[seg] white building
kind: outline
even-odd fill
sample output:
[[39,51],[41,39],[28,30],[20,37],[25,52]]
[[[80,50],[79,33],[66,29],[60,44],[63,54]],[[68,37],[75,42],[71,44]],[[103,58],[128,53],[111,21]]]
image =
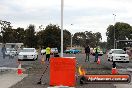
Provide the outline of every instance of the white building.
[[0,43],[0,47],[2,47],[4,44],[6,47],[7,48],[16,48],[16,49],[20,48],[25,44],[21,43],[4,43],[6,44]]

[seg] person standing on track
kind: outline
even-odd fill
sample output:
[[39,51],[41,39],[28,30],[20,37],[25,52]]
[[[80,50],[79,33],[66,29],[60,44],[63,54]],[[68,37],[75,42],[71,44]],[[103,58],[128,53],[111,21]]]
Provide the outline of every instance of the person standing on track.
[[100,52],[100,48],[98,47],[97,46],[94,50],[95,54],[95,61],[93,62],[97,62],[98,60],[98,53]]
[[6,49],[5,45],[4,45],[1,50],[1,51],[3,55],[3,59],[5,59],[5,53],[7,52]]
[[86,57],[85,62],[88,61],[89,61],[90,48],[89,45],[85,48]]
[[49,61],[50,57],[51,48],[49,47],[47,47],[46,50],[46,61]]

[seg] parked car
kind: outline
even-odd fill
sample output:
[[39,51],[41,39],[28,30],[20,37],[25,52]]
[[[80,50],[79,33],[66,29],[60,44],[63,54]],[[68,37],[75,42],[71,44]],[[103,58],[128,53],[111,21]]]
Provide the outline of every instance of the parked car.
[[51,48],[51,54],[58,54],[58,49],[56,48]]
[[110,61],[116,61],[121,62],[119,61],[129,62],[129,55],[125,53],[125,51],[121,49],[112,49],[108,52],[107,56],[107,60]]
[[65,50],[64,53],[67,53],[65,54],[70,53],[76,54],[81,52],[81,50],[75,49],[68,49],[70,50]]
[[23,50],[21,50],[18,56],[18,60],[28,59],[31,60],[37,60],[38,58],[38,53],[35,48],[23,48]]
[[41,55],[47,54],[46,53],[46,49],[42,49],[41,51]]
[[14,55],[14,56],[18,54],[17,52],[18,51],[13,48],[7,48],[6,51],[8,52],[4,53],[8,56],[10,55]]

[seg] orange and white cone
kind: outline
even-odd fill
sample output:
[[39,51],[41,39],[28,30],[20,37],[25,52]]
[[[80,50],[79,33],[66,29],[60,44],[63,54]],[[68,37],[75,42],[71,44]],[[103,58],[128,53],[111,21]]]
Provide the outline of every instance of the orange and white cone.
[[117,67],[113,68],[112,69],[112,70],[111,74],[115,75],[113,74],[118,74],[118,72],[116,68]]
[[44,59],[44,55],[43,57],[42,55],[41,64],[44,64],[45,63]]
[[100,58],[98,58],[97,63],[98,64],[100,64],[101,60],[100,62]]
[[23,73],[21,66],[21,64],[20,62],[17,70],[17,74],[19,75],[22,75]]

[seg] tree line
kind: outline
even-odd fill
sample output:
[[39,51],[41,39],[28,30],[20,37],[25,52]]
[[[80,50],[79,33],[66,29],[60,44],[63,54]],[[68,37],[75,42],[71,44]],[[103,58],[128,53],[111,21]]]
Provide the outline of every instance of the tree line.
[[[24,43],[24,46],[27,47],[44,48],[46,48],[48,46],[53,47],[57,47],[60,51],[61,41],[61,30],[59,26],[58,25],[50,24],[46,26],[46,27],[41,30],[37,32],[35,30],[35,25],[30,24],[26,29],[19,27],[15,29],[13,29],[13,28],[9,26],[11,25],[3,26],[2,25],[1,30],[0,41],[2,43]],[[64,37],[63,41],[64,49],[66,49],[66,47],[70,47],[71,45],[71,36],[73,41],[73,46],[77,46],[86,47],[84,46],[89,45],[93,47],[100,43],[101,37],[102,39],[101,33],[97,32],[98,33],[92,33],[91,31],[79,32],[75,33],[72,37],[72,35],[69,31],[65,29],[64,31],[63,29],[63,39]]]
[[[25,29],[20,27],[16,28],[17,29],[12,28],[11,23],[7,22],[9,23],[4,22],[0,22],[1,28],[0,42],[3,43],[24,43],[24,46],[27,47],[44,48],[45,48],[48,46],[53,47],[57,47],[60,51],[61,41],[61,30],[59,26],[58,25],[50,24],[48,25],[44,28],[39,31],[36,31],[35,25],[31,24]],[[110,49],[113,48],[114,37],[113,36],[115,30],[115,40],[131,40],[132,38],[132,26],[129,25],[129,24],[121,22],[118,22],[114,25],[109,25],[107,29],[105,30],[107,30],[106,34],[107,38],[107,42],[101,42],[102,38],[102,36],[100,32],[93,33],[92,31],[78,32],[76,32],[73,36],[72,35],[67,29],[63,30],[63,34],[64,42],[63,40],[64,49],[66,49],[66,47],[70,47],[71,45],[71,37],[72,37],[73,45],[74,46],[79,46],[84,47],[87,45],[94,48],[94,47],[99,46],[102,48],[106,48]],[[132,44],[131,42],[125,42],[118,44],[118,47],[121,48],[127,46],[131,46]]]

